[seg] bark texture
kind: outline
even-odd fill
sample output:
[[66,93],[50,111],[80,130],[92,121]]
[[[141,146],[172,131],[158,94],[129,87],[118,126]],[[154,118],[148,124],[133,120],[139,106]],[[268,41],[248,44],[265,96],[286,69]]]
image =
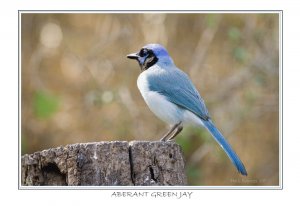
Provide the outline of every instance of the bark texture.
[[132,142],[120,141],[106,142],[82,143],[53,148],[28,155],[28,154],[21,156],[21,184],[31,186],[51,185],[62,186],[109,186],[160,185],[186,185],[187,180],[184,170],[184,160],[180,146],[172,142],[158,142],[134,141]]

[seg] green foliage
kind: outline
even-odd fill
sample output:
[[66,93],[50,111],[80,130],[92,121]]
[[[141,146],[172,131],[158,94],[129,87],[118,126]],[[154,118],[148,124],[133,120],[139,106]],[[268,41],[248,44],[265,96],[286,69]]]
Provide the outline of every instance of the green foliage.
[[52,95],[45,91],[41,90],[34,93],[33,102],[33,107],[35,116],[39,118],[48,118],[50,117],[58,110],[59,102],[58,98],[56,96]]
[[182,147],[183,151],[185,154],[189,154],[193,152],[198,147],[197,145],[201,144],[204,142],[208,142],[208,143],[213,141],[213,139],[209,133],[206,129],[197,127],[189,126],[185,128],[184,129],[181,134],[179,134],[176,138],[176,142]]
[[191,185],[201,185],[196,181],[200,181],[198,180],[201,179],[201,170],[195,166],[189,165],[187,165],[187,170],[186,168],[188,179],[188,184]]
[[265,75],[261,73],[257,73],[255,76],[255,81],[258,85],[262,86],[266,86],[267,84],[266,76]]
[[228,36],[230,40],[235,41],[239,41],[241,36],[240,30],[236,27],[233,27],[229,28],[228,32]]
[[249,91],[248,89],[245,93],[244,99],[245,97],[246,102],[250,105],[254,104],[257,98],[257,93],[256,95],[255,91],[249,89]]
[[205,22],[208,27],[215,27],[217,23],[216,19],[217,21],[217,15],[215,14],[208,14],[205,19]]
[[211,135],[206,129],[202,128],[199,132],[199,134],[198,134],[204,142],[209,143],[214,141]]
[[27,143],[27,139],[25,135],[22,134],[21,141],[21,155],[23,155],[27,153],[27,149],[28,147]]
[[178,137],[176,137],[176,141],[180,146],[181,144],[182,149],[184,153],[189,153],[190,150],[192,145],[190,139],[185,135],[178,135]]
[[233,56],[238,62],[243,63],[245,62],[248,56],[248,54],[245,48],[240,45],[241,43],[241,39],[242,35],[239,28],[235,27],[230,27],[228,30],[228,37],[231,42],[232,40],[233,46],[234,44],[233,52]]
[[233,55],[236,60],[242,63],[246,61],[244,60],[246,60],[248,55],[246,49],[242,47],[236,47],[233,51]]

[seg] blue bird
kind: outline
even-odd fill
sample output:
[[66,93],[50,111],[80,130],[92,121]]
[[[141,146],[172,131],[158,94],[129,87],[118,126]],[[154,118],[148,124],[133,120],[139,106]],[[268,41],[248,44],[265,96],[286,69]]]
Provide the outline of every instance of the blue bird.
[[184,72],[177,68],[167,51],[161,44],[148,44],[142,48],[139,52],[127,55],[127,58],[137,60],[141,69],[141,73],[137,80],[137,85],[146,103],[152,112],[159,118],[173,127],[161,138],[161,141],[169,141],[175,138],[182,130],[184,125],[204,126],[211,134],[228,156],[231,161],[235,166],[239,173],[243,175],[247,175],[247,172],[242,162],[221,133],[215,126],[210,117],[207,109],[203,100],[188,76]]

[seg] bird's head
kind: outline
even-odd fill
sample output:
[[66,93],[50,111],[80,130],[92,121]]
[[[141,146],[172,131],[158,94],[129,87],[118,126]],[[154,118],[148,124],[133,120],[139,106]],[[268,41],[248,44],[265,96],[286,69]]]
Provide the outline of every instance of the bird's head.
[[173,64],[173,61],[169,55],[167,51],[162,45],[158,44],[148,44],[141,48],[139,52],[127,55],[127,58],[137,60],[140,66],[142,71],[146,70],[157,63],[168,64]]

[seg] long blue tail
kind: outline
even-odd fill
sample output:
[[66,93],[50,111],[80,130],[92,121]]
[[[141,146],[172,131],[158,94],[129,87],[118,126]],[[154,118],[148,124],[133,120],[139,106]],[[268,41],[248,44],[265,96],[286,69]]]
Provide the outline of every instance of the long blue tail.
[[224,150],[230,159],[237,169],[240,174],[247,176],[247,172],[242,162],[234,151],[224,137],[220,132],[215,126],[211,120],[210,119],[206,121],[204,119],[203,122],[206,127],[212,135],[214,138]]

